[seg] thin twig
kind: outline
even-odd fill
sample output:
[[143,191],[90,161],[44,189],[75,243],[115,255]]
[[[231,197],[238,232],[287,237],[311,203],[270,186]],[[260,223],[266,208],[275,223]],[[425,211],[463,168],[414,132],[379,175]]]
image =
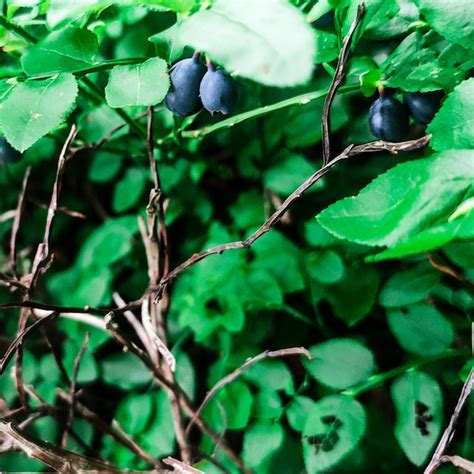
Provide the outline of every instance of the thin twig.
[[428,253],[427,256],[428,260],[433,267],[437,270],[443,273],[460,282],[469,288],[474,292],[474,283],[470,280],[465,277],[454,269],[437,261],[431,253]]
[[[76,400],[75,405],[77,415],[93,424],[97,429],[111,437],[117,442],[121,444],[149,464],[155,468],[159,468],[163,465],[142,448],[122,429],[118,423],[113,422],[111,426],[105,422],[96,414],[78,400]],[[61,389],[57,389],[58,398],[70,405],[72,401],[72,395]]]
[[365,12],[365,6],[363,2],[358,6],[356,16],[350,28],[348,33],[344,39],[339,56],[335,74],[324,103],[322,117],[323,152],[323,166],[329,163],[331,154],[330,143],[330,110],[337,91],[344,79],[345,75],[345,71],[344,70],[348,59],[351,42],[354,34]]
[[11,359],[18,350],[27,334],[42,325],[43,325],[58,316],[58,313],[54,312],[43,318],[36,321],[19,333],[14,340],[10,345],[0,360],[0,376],[3,372]]
[[15,276],[16,274],[17,264],[16,249],[16,245],[18,232],[20,227],[21,219],[23,214],[26,192],[29,178],[31,171],[30,165],[26,170],[22,185],[22,188],[19,196],[14,219],[11,236],[10,243],[10,261],[9,263],[10,269]]
[[456,424],[465,404],[473,389],[474,383],[474,368],[472,368],[467,379],[463,386],[462,390],[448,425],[445,430],[429,463],[424,472],[424,474],[431,474],[435,472],[442,462],[441,460],[454,436]]
[[268,232],[278,223],[289,207],[326,174],[339,162],[361,154],[388,151],[393,154],[400,152],[415,150],[424,147],[429,141],[432,136],[428,135],[418,139],[396,143],[381,141],[376,141],[360,145],[349,145],[343,152],[321,168],[300,185],[282,204],[263,225],[250,235],[247,239],[243,240],[215,246],[193,255],[169,272],[167,276],[162,278],[158,286],[154,288],[155,292],[155,302],[160,299],[166,286],[180,274],[187,269],[198,262],[211,255],[220,254],[226,251],[238,249],[250,248],[254,242]]
[[194,424],[197,416],[198,418],[205,407],[217,392],[240,376],[248,368],[266,358],[277,358],[298,355],[302,355],[310,359],[311,359],[311,354],[307,349],[300,347],[296,348],[290,348],[272,351],[265,351],[252,358],[247,359],[245,363],[226,376],[214,385],[212,389],[209,390],[201,404],[196,411],[194,416],[190,421],[186,429],[187,435]]
[[70,389],[71,400],[69,406],[68,414],[64,428],[63,434],[61,440],[61,447],[66,448],[67,444],[68,434],[72,426],[75,411],[76,401],[76,389],[79,370],[81,361],[84,354],[87,348],[89,341],[89,333],[86,333],[83,343],[74,361],[73,368],[73,372],[71,380]]
[[191,466],[172,457],[168,457],[164,459],[163,458],[163,463],[173,468],[173,472],[177,472],[183,474],[204,474],[203,471],[196,469]]

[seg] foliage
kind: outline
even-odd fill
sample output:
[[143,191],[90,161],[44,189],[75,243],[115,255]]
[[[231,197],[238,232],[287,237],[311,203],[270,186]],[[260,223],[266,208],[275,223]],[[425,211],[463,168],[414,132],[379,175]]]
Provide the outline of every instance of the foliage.
[[[461,0],[366,0],[366,13],[352,41],[346,76],[331,109],[331,143],[334,156],[350,145],[373,141],[366,119],[379,87],[393,88],[397,100],[406,92],[443,90],[441,108],[426,128],[410,123],[410,138],[433,135],[425,149],[395,155],[385,151],[355,156],[338,164],[294,204],[277,225],[247,248],[210,256],[184,271],[169,286],[168,345],[177,360],[176,379],[196,408],[215,384],[262,351],[306,346],[314,358],[265,359],[251,366],[213,396],[202,412],[203,418],[257,474],[299,472],[415,472],[429,460],[468,371],[474,270],[474,149],[472,54],[473,41],[472,2]],[[18,239],[17,276],[28,274],[43,234],[58,158],[73,123],[79,130],[71,146],[82,149],[68,161],[50,239],[53,256],[31,299],[56,306],[115,308],[115,291],[128,303],[142,298],[150,282],[138,217],[146,220],[152,182],[147,145],[147,107],[154,106],[153,144],[162,187],[172,269],[204,248],[248,238],[321,163],[321,114],[340,51],[359,4],[358,0],[246,0],[14,1],[5,1],[0,20],[0,135],[23,154],[17,163],[0,163],[0,284],[11,277],[9,249],[14,214],[26,169],[32,167]],[[152,458],[180,457],[168,392],[157,386],[149,370],[132,352],[123,352],[102,324],[106,310],[91,327],[84,318],[59,317],[47,326],[69,378],[87,332],[90,338],[77,374],[80,401],[113,427],[115,420]],[[202,113],[181,119],[161,105],[170,87],[169,72],[173,62],[192,55],[194,49],[227,71],[238,83],[238,105],[230,118]],[[46,402],[63,408],[61,416],[39,418],[26,428],[30,434],[59,445],[66,417],[57,389],[69,390],[39,330],[26,336],[23,365],[24,378]],[[122,468],[141,470],[150,467],[143,459],[76,413],[66,448],[84,454],[98,456]],[[206,472],[239,472],[231,458],[195,426],[191,432],[194,466]],[[472,402],[452,445],[453,452],[472,459]],[[47,468],[19,453],[0,453],[0,471],[35,471]],[[19,407],[11,363],[0,377],[0,409]],[[18,309],[0,311],[2,353],[17,334]],[[21,292],[0,285],[0,304],[21,301]],[[135,344],[142,346],[123,314],[116,324]],[[328,26],[319,27],[315,21],[328,12],[334,17]]]

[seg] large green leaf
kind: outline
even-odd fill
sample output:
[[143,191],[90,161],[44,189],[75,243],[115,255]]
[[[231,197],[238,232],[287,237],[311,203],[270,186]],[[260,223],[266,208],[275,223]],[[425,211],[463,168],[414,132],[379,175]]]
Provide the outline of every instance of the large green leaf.
[[320,472],[328,472],[329,468],[339,463],[347,454],[353,450],[364,434],[366,423],[366,417],[364,409],[359,402],[349,397],[336,395],[325,397],[317,402],[309,414],[304,428],[302,441],[305,465],[309,474],[314,474]]
[[392,332],[401,346],[405,349],[416,354],[423,355],[432,355],[441,353],[448,349],[452,342],[454,337],[453,328],[449,322],[437,309],[430,305],[424,303],[420,303],[415,305],[404,308],[388,311],[388,322]]
[[434,136],[430,143],[431,147],[439,151],[451,149],[474,149],[474,115],[472,112],[474,109],[474,77],[459,84],[445,101],[426,131]]
[[474,60],[469,50],[460,45],[449,43],[433,31],[425,33],[414,32],[405,38],[386,60],[381,67],[387,79],[387,83],[390,87],[401,88],[406,91],[420,91],[424,92],[441,89],[450,89],[465,78],[474,64]]
[[222,65],[226,70],[267,85],[282,86],[292,86],[309,81],[312,72],[315,49],[314,33],[301,12],[284,0],[268,0],[264,2],[256,2],[252,0],[216,0],[210,9],[198,12],[185,21],[180,28],[180,40],[200,51],[205,51],[212,60]]
[[312,410],[316,402],[308,397],[304,396],[296,396],[288,407],[286,413],[289,424],[293,430],[298,431],[303,431],[307,418],[309,414]]
[[436,31],[450,41],[472,48],[474,44],[474,25],[472,20],[474,17],[474,2],[463,0],[416,0],[420,12],[430,26]]
[[349,339],[332,339],[328,341],[311,347],[310,351],[313,357],[312,361],[305,361],[305,365],[309,373],[317,380],[321,383],[334,389],[343,389],[365,381],[372,375],[375,369],[374,359],[371,351],[362,344],[355,340]]
[[68,72],[72,72],[80,70],[90,66],[94,63],[94,59],[98,49],[98,40],[96,35],[89,30],[67,27],[67,28],[57,31],[51,33],[36,45],[32,46],[21,58],[22,66],[26,74],[30,75],[46,73]]
[[320,224],[338,237],[368,245],[391,246],[443,221],[451,214],[470,191],[474,177],[473,152],[466,150],[451,150],[434,155],[430,158],[407,162],[399,165],[379,176],[355,197],[346,198],[328,207],[317,217]]
[[110,73],[110,78],[105,90],[107,103],[112,107],[139,106],[150,106],[155,105],[163,100],[170,86],[170,80],[167,71],[167,65],[165,61],[159,58],[152,58],[140,64],[127,66],[115,66]]
[[72,110],[78,90],[76,80],[72,74],[63,73],[51,79],[36,81],[31,80],[18,84],[8,96],[0,105],[0,127],[3,131],[6,138],[13,147],[22,152],[38,141],[42,137],[61,124]]
[[422,372],[411,371],[396,380],[391,387],[391,393],[397,414],[397,420],[395,430],[395,435],[402,449],[410,461],[420,467],[426,460],[437,440],[442,426],[442,393],[439,385],[433,378]]

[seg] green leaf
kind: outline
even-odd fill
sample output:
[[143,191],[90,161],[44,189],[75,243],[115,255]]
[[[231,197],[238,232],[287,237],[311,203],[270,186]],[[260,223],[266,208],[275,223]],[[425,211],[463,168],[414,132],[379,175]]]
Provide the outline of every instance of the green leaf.
[[105,383],[121,388],[123,390],[131,390],[148,384],[153,380],[150,372],[136,356],[128,352],[119,352],[121,353],[112,354],[102,358],[100,362],[101,366],[103,379]]
[[22,67],[27,75],[59,73],[60,72],[74,72],[91,66],[94,62],[95,56],[98,50],[98,40],[96,35],[89,30],[67,27],[67,28],[57,31],[51,33],[37,44],[29,48],[25,54],[21,58]]
[[425,303],[421,303],[405,308],[388,311],[388,321],[390,328],[400,345],[406,350],[416,354],[428,356],[443,353],[452,344],[454,336],[454,331],[449,321],[434,307]]
[[260,390],[254,400],[253,415],[255,418],[263,420],[275,420],[279,419],[283,411],[282,401],[278,393],[270,389],[264,389]]
[[346,198],[328,207],[317,217],[320,224],[338,237],[362,244],[392,246],[436,224],[451,215],[470,188],[474,177],[474,168],[472,164],[472,152],[465,150],[452,150],[436,154],[429,158],[403,163],[380,175],[359,193],[357,197]]
[[252,469],[262,469],[270,460],[275,451],[282,445],[284,437],[284,431],[281,425],[277,423],[259,421],[246,429],[244,436],[242,457],[246,466]]
[[13,147],[22,152],[38,141],[42,137],[58,126],[67,118],[73,107],[78,90],[76,80],[72,74],[60,74],[54,78],[43,80],[31,80],[18,84],[8,96],[0,105],[0,127],[8,141]]
[[170,84],[169,76],[167,71],[168,67],[165,61],[159,58],[152,58],[140,64],[127,66],[116,66],[111,70],[109,80],[105,90],[106,99],[109,106],[114,107],[139,106],[150,106],[155,105],[162,101],[168,91]]
[[304,361],[304,364],[310,374],[321,383],[333,389],[343,389],[365,381],[372,375],[375,369],[375,364],[372,352],[362,344],[355,340],[349,339],[332,339],[328,341],[311,347],[310,351],[313,357],[312,361]]
[[154,401],[156,396],[156,392],[149,392],[138,395],[131,395],[123,399],[117,408],[115,418],[126,432],[132,435],[135,435],[143,432],[149,423],[151,421],[154,407]]
[[[112,131],[124,123],[123,119],[109,107],[105,104],[103,104],[80,117],[79,124],[80,136],[84,138],[87,143],[95,143],[100,141]],[[120,137],[121,133],[119,132],[113,137],[117,138]],[[126,127],[123,131],[127,131]]]
[[358,267],[352,266],[346,269],[344,278],[333,285],[328,286],[324,289],[325,295],[337,316],[349,325],[353,325],[369,314],[376,300],[379,278],[378,274],[373,266],[368,266]]
[[83,17],[91,14],[95,12],[99,12],[115,2],[107,0],[76,0],[72,2],[61,0],[50,0],[49,6],[46,17],[48,26],[52,28],[64,23],[79,20]]
[[474,149],[474,118],[472,112],[474,109],[474,77],[463,82],[458,86],[454,90],[447,98],[426,131],[434,136],[429,144],[432,148],[439,151],[453,149]]
[[275,390],[273,391],[283,390],[286,394],[290,395],[294,393],[294,384],[291,372],[285,363],[280,360],[263,360],[249,367],[244,374],[244,378],[258,386],[262,389]]
[[430,266],[421,265],[408,270],[392,274],[388,281],[382,289],[379,295],[379,300],[381,305],[387,308],[399,307],[409,305],[415,303],[424,299],[439,281],[439,273]]
[[316,403],[316,402],[308,397],[304,396],[296,396],[292,401],[288,408],[287,407],[286,415],[290,426],[293,430],[302,432],[309,414],[313,409]]
[[426,22],[436,31],[450,41],[472,48],[474,43],[474,26],[472,20],[474,17],[474,3],[469,1],[459,0],[416,0],[419,9]]
[[101,151],[95,153],[93,156],[88,175],[90,180],[97,183],[102,183],[110,181],[120,172],[124,157],[123,155]]
[[369,71],[360,75],[359,79],[361,87],[362,92],[365,97],[369,97],[373,95],[376,91],[382,77],[382,72],[378,69],[373,69]]
[[251,414],[254,398],[247,384],[241,380],[237,380],[221,389],[205,408],[203,412],[204,418],[218,431],[225,429],[236,430],[240,430],[246,427]]
[[338,282],[344,277],[345,267],[343,260],[338,254],[338,253],[332,250],[325,250],[318,252],[313,252],[309,254],[306,260],[307,268],[309,275],[315,280],[325,284],[330,284]]
[[420,232],[387,250],[378,254],[367,257],[366,261],[379,261],[387,259],[398,258],[424,252],[430,251],[443,246],[456,239],[470,239],[474,238],[474,210],[471,210],[469,213],[451,222],[432,227]]
[[84,269],[80,272],[79,277],[73,290],[72,294],[69,295],[69,303],[78,306],[84,306],[89,305],[94,306],[98,306],[106,304],[110,301],[113,275],[109,268],[105,267],[91,266]]
[[321,30],[316,30],[316,52],[315,63],[319,64],[332,61],[338,57],[339,51],[337,37],[335,34]]
[[382,65],[382,71],[387,79],[387,85],[394,88],[401,88],[406,91],[420,91],[424,92],[441,89],[450,89],[460,82],[468,75],[469,71],[474,65],[474,61],[469,50],[460,45],[449,43],[432,31],[425,33],[415,32],[406,37]]
[[283,87],[296,85],[307,82],[311,76],[315,51],[314,33],[301,12],[283,0],[268,0],[264,2],[255,2],[251,0],[216,0],[210,9],[198,12],[183,22],[180,28],[180,39],[195,49],[206,52],[212,60],[220,64],[228,71],[264,84]]
[[[263,179],[265,185],[268,189],[285,196],[290,194],[306,179],[314,173],[314,166],[301,155],[294,153],[282,152],[274,159],[278,162],[273,166],[265,171]],[[318,185],[310,189],[314,191],[318,189]]]
[[363,436],[366,426],[366,415],[364,409],[360,403],[349,397],[335,395],[325,397],[318,401],[308,415],[302,437],[304,459],[307,472],[313,474],[319,472],[328,472],[328,469],[338,464],[348,454],[352,451]]
[[95,265],[100,266],[109,265],[125,257],[132,250],[132,240],[134,235],[138,230],[135,216],[114,219],[110,219],[106,221],[98,227],[86,238],[81,247],[81,251],[78,257],[78,264],[81,268]]
[[134,207],[139,201],[145,189],[147,178],[146,174],[144,172],[143,168],[139,167],[132,167],[127,169],[125,175],[119,180],[115,186],[112,201],[112,205],[115,212],[120,213],[128,210]]
[[442,425],[442,393],[439,385],[433,378],[422,372],[413,371],[407,373],[396,380],[391,387],[391,393],[397,414],[397,420],[395,430],[395,436],[402,449],[410,461],[418,467],[425,463],[439,436]]

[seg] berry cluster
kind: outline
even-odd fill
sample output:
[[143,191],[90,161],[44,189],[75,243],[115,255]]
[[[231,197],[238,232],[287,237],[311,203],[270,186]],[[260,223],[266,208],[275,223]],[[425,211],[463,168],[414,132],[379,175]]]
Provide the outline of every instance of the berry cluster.
[[195,53],[192,58],[181,60],[172,67],[170,76],[171,82],[171,88],[165,99],[165,104],[168,109],[177,115],[183,117],[195,114],[203,107],[212,114],[219,112],[226,115],[232,112],[236,99],[236,85],[231,76],[221,69],[216,69],[211,62],[207,62],[207,68],[201,63],[199,53]]
[[21,154],[10,145],[4,137],[0,137],[0,163],[11,164],[16,162],[21,158]]
[[416,92],[403,94],[403,103],[382,90],[378,99],[374,102],[370,108],[368,117],[369,123],[369,129],[374,136],[380,139],[393,142],[401,141],[407,137],[409,129],[409,118],[410,116],[417,122],[423,125],[429,124],[439,108],[442,97],[441,91],[425,93]]

